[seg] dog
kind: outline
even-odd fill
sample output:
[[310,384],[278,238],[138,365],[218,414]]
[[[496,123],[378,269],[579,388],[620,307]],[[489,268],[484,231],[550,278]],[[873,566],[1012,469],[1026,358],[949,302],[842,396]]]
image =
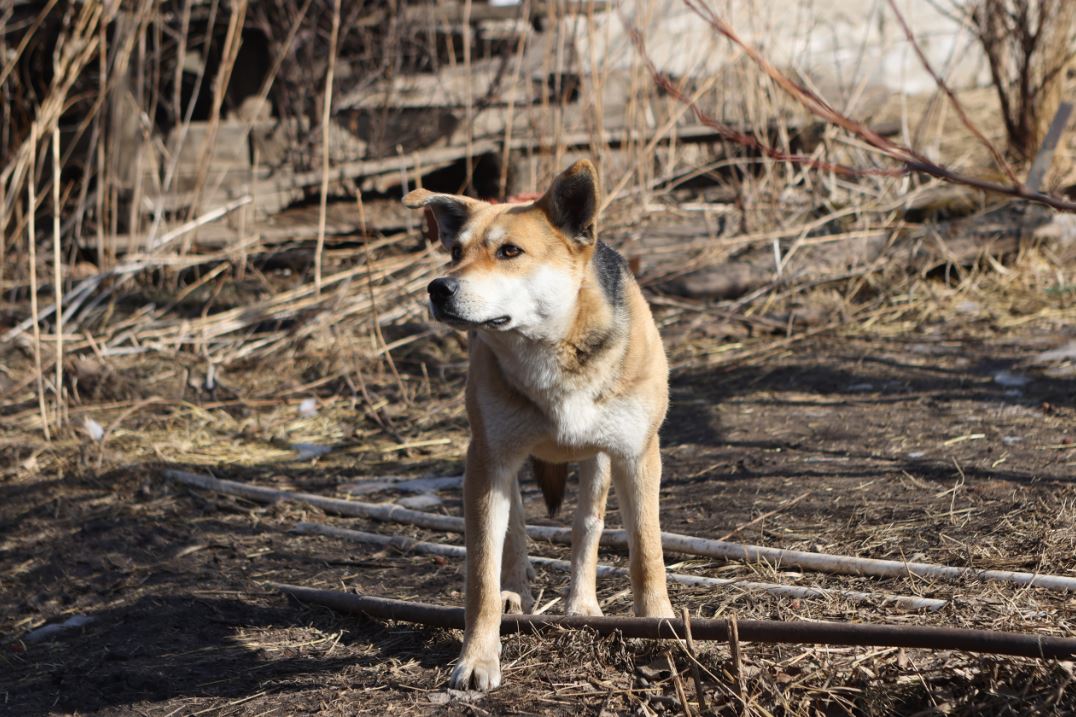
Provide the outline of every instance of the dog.
[[466,556],[465,583],[465,627],[462,651],[449,681],[456,689],[495,689],[501,682],[499,625],[505,601],[526,613],[532,608],[524,517],[518,476],[530,463],[552,514],[563,496],[568,463],[579,463],[579,499],[572,530],[571,577],[565,612],[570,615],[601,615],[595,584],[598,549],[610,481],[617,494],[622,520],[628,534],[634,611],[638,616],[673,617],[667,589],[659,523],[660,451],[658,433],[668,405],[668,367],[659,332],[640,289],[622,256],[597,239],[597,216],[601,200],[599,177],[593,163],[582,159],[563,171],[539,199],[523,204],[492,204],[471,198],[416,189],[403,198],[405,206],[425,209],[430,228],[452,257],[447,273],[428,284],[430,312],[435,319],[470,334],[466,406],[471,431],[463,487]]

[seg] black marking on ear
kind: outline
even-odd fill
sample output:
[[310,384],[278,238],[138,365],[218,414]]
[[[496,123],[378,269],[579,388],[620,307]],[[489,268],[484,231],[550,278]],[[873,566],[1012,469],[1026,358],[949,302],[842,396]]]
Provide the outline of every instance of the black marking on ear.
[[557,177],[550,191],[549,204],[550,217],[554,225],[560,229],[571,238],[588,244],[596,239],[594,226],[598,207],[598,191],[597,180],[589,163],[581,163],[575,165]]
[[620,306],[623,302],[623,287],[628,268],[626,260],[614,249],[604,242],[598,241],[593,256],[592,260],[599,283],[607,300],[614,308]]
[[436,221],[438,237],[447,249],[455,242],[458,235],[468,220],[470,215],[468,208],[462,203],[447,196],[442,197],[431,197],[427,204],[427,210],[431,212]]

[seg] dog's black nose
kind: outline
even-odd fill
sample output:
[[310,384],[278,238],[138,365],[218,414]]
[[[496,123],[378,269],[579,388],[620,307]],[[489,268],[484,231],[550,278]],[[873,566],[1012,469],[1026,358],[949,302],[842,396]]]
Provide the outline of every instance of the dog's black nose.
[[431,299],[436,303],[443,303],[453,296],[457,291],[459,287],[459,283],[458,279],[451,277],[443,277],[435,280],[430,283],[427,288]]

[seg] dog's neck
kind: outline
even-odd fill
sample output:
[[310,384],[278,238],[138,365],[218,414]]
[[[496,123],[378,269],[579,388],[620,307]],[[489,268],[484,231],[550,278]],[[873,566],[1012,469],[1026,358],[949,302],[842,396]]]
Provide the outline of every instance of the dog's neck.
[[565,390],[601,390],[600,383],[609,372],[592,370],[596,363],[614,361],[626,351],[629,318],[625,304],[612,303],[598,272],[596,263],[591,261],[578,289],[572,319],[564,329],[549,337],[528,336],[516,331],[498,332],[483,330],[476,331],[474,338],[484,342],[492,351],[508,383],[533,401],[540,402],[538,397]]

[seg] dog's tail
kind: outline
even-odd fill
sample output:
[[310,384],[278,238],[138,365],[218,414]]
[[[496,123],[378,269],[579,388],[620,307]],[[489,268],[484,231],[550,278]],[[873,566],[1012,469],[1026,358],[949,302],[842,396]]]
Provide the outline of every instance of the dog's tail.
[[551,464],[533,457],[531,458],[534,477],[542,492],[550,518],[554,517],[562,504],[565,494],[568,468],[568,464]]

